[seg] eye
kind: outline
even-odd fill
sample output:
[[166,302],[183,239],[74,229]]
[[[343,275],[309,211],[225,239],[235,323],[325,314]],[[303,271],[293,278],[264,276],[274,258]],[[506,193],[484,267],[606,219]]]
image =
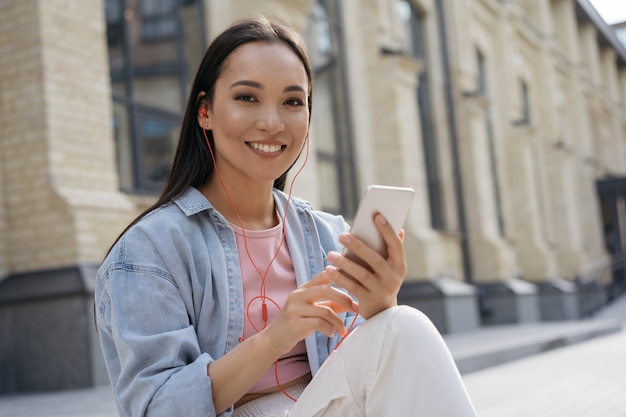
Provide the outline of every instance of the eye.
[[303,106],[304,104],[303,100],[296,98],[292,98],[294,99],[289,99],[284,102],[286,105],[291,106]]
[[253,96],[245,94],[242,94],[237,96],[236,95],[235,100],[237,100],[247,102],[256,102],[257,100]]

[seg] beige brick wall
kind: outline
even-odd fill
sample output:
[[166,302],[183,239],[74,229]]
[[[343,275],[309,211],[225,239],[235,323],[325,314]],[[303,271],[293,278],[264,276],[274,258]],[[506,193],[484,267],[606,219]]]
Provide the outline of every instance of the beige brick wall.
[[9,57],[8,64],[0,66],[3,111],[0,116],[2,156],[3,198],[6,222],[4,238],[8,260],[7,269],[13,272],[51,268],[85,262],[99,262],[118,229],[129,219],[134,206],[118,191],[111,126],[110,92],[102,4],[99,0],[75,2],[30,0],[26,1],[11,0],[4,3],[0,19],[0,50],[3,57]]
[[[562,274],[571,278],[583,264],[604,256],[594,181],[607,174],[626,175],[626,71],[612,66],[615,54],[598,46],[593,25],[579,26],[572,11],[573,0],[505,3],[491,0],[445,2],[461,158],[473,262],[478,280],[505,279],[521,269],[530,280],[541,280]],[[0,108],[0,276],[13,272],[100,261],[110,243],[137,212],[153,200],[120,194],[111,121],[111,101],[102,0],[5,0],[0,15]],[[342,7],[351,112],[359,188],[374,183],[393,183],[415,187],[419,194],[406,227],[410,279],[425,279],[444,275],[462,279],[453,172],[437,22],[433,0],[415,0],[424,15],[429,61],[426,65],[406,57],[382,55],[379,47],[396,48],[399,37],[393,0],[344,0]],[[432,110],[441,157],[440,162],[448,232],[431,230],[420,133],[414,91],[417,74],[423,70],[430,73],[433,97]],[[209,39],[233,20],[256,11],[270,12],[290,21],[303,34],[314,0],[229,1],[205,0]],[[507,235],[498,237],[488,152],[485,112],[490,110]],[[295,193],[316,203],[322,184],[318,184],[314,148]],[[475,88],[477,78],[475,48],[479,44],[489,61],[490,97],[467,97]],[[511,124],[521,111],[518,81],[527,82],[531,96],[532,125],[521,128]]]
[[[473,260],[478,279],[505,278],[512,268],[521,270],[525,278],[539,280],[561,275],[572,278],[587,264],[605,257],[597,196],[594,187],[595,181],[609,173],[623,176],[625,166],[623,126],[625,118],[623,94],[617,85],[625,70],[615,65],[615,51],[598,45],[597,30],[592,24],[579,25],[574,12],[575,0],[544,1],[521,5],[517,2],[501,3],[489,0],[456,3],[451,12],[452,56],[456,86],[459,94],[472,91],[476,76],[475,46],[480,46],[488,61],[489,92],[486,100],[459,97],[457,103],[460,113],[458,130],[462,132],[464,177],[468,196],[468,214],[471,227]],[[504,238],[493,236],[494,205],[485,155],[483,113],[484,106],[491,113],[506,230]],[[528,83],[531,99],[532,124],[523,130],[515,127],[510,123],[515,112],[517,85],[513,82],[521,77]],[[534,168],[528,161],[533,157],[540,166]]]
[[[6,238],[8,231],[7,217],[5,207],[5,200],[3,174],[2,169],[0,169],[0,279],[8,274],[9,270],[8,249],[8,241]],[[3,146],[0,145],[0,165],[3,165],[4,158],[3,155]],[[0,141],[2,140],[3,134],[1,124],[0,127]],[[0,89],[0,95],[3,93]]]

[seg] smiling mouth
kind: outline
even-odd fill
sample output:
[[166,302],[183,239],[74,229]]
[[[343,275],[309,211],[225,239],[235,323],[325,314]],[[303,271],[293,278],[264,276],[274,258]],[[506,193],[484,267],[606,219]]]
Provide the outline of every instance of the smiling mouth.
[[280,151],[283,149],[284,145],[268,144],[262,144],[254,142],[248,142],[248,145],[252,148],[261,152],[268,153],[275,153]]

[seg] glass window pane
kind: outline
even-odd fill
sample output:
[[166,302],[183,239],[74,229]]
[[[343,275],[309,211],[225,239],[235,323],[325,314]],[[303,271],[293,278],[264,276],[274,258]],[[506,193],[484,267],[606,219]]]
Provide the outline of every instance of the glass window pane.
[[141,178],[142,188],[149,190],[155,190],[160,191],[164,184],[171,162],[171,158],[177,140],[180,127],[178,123],[150,115],[141,115],[138,134],[141,142]]
[[160,109],[178,113],[181,111],[182,92],[180,86],[180,80],[178,76],[169,76],[165,75],[161,76],[139,77],[134,79],[133,88],[134,86],[135,100],[139,103],[147,103]]
[[420,15],[411,4],[406,0],[398,0],[396,3],[396,11],[400,22],[401,22],[400,44],[401,49],[406,53],[415,57],[420,58],[424,58],[424,43],[422,37],[422,24]]
[[200,2],[196,0],[105,0],[111,83],[114,105],[114,124],[120,174],[120,188],[130,191],[160,191],[173,154],[192,74],[204,52],[205,45],[203,15]]
[[337,17],[343,2],[336,0],[317,0],[309,16],[307,31],[304,37],[311,55],[314,74],[313,120],[312,118],[313,143],[320,165],[319,180],[324,186],[322,193],[323,209],[336,213],[352,214],[358,201],[354,171],[349,112],[344,82],[345,74],[342,33]]
[[307,31],[304,36],[309,53],[312,65],[314,69],[325,67],[332,59],[333,50],[332,45],[331,29],[329,20],[323,5],[317,2],[313,7],[312,11],[309,16]]
[[175,37],[178,29],[178,22],[176,14],[176,0],[141,0],[142,36],[143,40],[148,41],[152,41],[166,39]]
[[322,185],[321,190],[321,205],[323,210],[333,213],[340,213],[341,207],[341,203],[339,199],[340,191],[339,184],[340,184],[337,166],[333,160],[319,160],[319,177]]
[[113,102],[113,127],[117,153],[117,163],[118,167],[120,188],[123,190],[133,190],[135,185],[133,166],[133,144],[131,138],[131,129],[129,115],[126,106],[117,102]]
[[312,119],[314,135],[314,144],[315,148],[318,152],[337,153],[337,140],[335,136],[334,104],[333,90],[330,87],[328,72],[324,72],[316,75],[315,82],[315,87],[313,95],[314,110]]

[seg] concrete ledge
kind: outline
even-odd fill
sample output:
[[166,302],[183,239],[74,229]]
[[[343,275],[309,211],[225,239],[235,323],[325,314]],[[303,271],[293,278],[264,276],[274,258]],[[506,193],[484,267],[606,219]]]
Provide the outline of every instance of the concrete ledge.
[[541,320],[544,321],[573,320],[582,318],[578,298],[576,284],[562,279],[555,279],[549,281],[536,284],[539,290],[539,300]]
[[67,296],[84,294],[93,292],[97,267],[93,265],[79,265],[63,268],[15,274],[11,275],[0,281],[0,305],[8,303],[12,303]]
[[543,352],[585,341],[597,337],[617,332],[622,329],[622,324],[613,320],[590,320],[577,322],[559,322],[497,326],[482,328],[474,332],[443,336],[461,373],[468,373],[509,362]]
[[595,313],[607,304],[608,298],[606,286],[601,284],[596,281],[592,281],[588,283],[579,282],[577,285],[577,292],[580,311],[581,316],[586,317]]
[[9,336],[0,338],[0,394],[22,392],[50,391],[90,387],[108,382],[93,320],[93,286],[95,282],[95,266],[78,265],[73,267],[12,275],[0,282],[0,334]]
[[446,334],[470,331],[478,328],[479,322],[476,288],[463,282],[450,278],[441,278],[433,280],[405,282],[402,287],[398,296],[398,303],[409,305],[418,309],[427,315],[441,333]]
[[477,285],[481,299],[481,323],[484,325],[496,325],[535,322],[539,321],[540,316],[539,311],[539,307],[538,290],[536,285],[517,278],[510,278],[503,281],[491,283],[482,283]]

